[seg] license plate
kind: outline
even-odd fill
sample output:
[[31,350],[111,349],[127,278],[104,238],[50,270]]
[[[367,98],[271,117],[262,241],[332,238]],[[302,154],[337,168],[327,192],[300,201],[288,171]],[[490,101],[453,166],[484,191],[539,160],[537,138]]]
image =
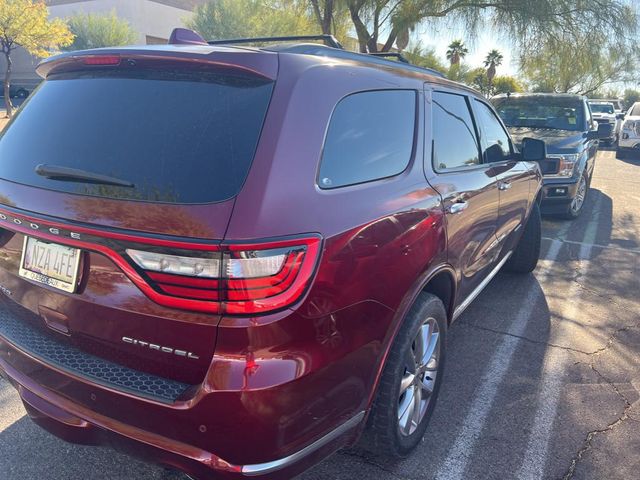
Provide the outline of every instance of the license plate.
[[62,245],[46,242],[30,237],[25,237],[19,273],[22,277],[71,293],[75,291],[79,267],[80,250]]

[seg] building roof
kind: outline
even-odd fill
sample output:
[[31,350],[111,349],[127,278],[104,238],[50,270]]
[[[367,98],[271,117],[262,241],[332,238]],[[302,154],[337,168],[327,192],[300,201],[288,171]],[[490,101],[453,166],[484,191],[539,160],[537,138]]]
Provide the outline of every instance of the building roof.
[[[206,0],[149,0],[149,1],[170,6],[188,11],[192,11],[198,5],[206,3]],[[45,0],[46,5],[50,6],[54,6],[66,4],[79,3],[83,3],[94,0]]]

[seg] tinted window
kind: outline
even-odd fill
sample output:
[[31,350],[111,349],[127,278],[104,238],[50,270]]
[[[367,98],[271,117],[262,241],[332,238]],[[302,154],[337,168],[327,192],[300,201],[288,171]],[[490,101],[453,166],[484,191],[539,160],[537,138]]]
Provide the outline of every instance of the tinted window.
[[630,116],[640,116],[640,103],[635,103],[631,110]]
[[509,97],[501,97],[493,101],[495,108],[505,124],[510,127],[544,128],[577,131],[583,131],[585,124],[585,117],[583,101],[576,97],[548,96],[540,95],[519,97],[513,95]]
[[416,95],[413,90],[365,92],[351,95],[341,100],[336,107],[331,119],[326,138],[319,174],[319,184],[321,188],[333,188],[365,182],[388,177],[401,173],[407,166],[412,155],[416,112]]
[[[272,90],[272,84],[258,79],[201,72],[197,74],[166,71],[158,72],[143,71],[124,76],[116,71],[58,76],[45,82],[21,109],[14,121],[0,138],[0,178],[59,191],[116,198],[177,203],[203,203],[223,200],[236,195],[244,181],[254,154]],[[36,174],[33,169],[40,164],[62,166],[110,176],[133,183],[134,188],[48,178]]]
[[495,162],[507,159],[511,154],[510,143],[508,135],[491,109],[486,104],[474,99],[476,114],[476,121],[479,127],[481,134],[481,142],[483,155],[485,162]]
[[434,92],[432,98],[433,158],[433,164],[436,170],[441,170],[476,165],[480,163],[478,145],[471,114],[465,97],[458,95],[438,92]]

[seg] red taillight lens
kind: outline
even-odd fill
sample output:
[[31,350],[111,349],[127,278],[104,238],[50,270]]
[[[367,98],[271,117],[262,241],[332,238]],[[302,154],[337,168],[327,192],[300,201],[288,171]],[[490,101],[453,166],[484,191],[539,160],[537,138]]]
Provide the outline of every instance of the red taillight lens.
[[177,255],[132,249],[127,250],[128,257],[147,275],[150,284],[162,295],[162,303],[171,306],[231,314],[256,314],[269,312],[290,306],[303,294],[312,276],[319,253],[320,240],[317,236],[255,245],[229,245],[216,252],[210,252],[210,257]]
[[118,55],[94,55],[92,56],[87,56],[82,58],[82,62],[86,65],[99,66],[115,66],[119,65],[121,61],[121,57]]

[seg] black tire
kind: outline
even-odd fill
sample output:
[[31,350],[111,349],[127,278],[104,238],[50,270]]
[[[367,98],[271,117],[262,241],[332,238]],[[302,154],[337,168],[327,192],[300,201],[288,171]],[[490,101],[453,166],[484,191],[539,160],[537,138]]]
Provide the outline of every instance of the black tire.
[[[583,172],[578,185],[578,189],[576,193],[576,197],[569,203],[565,212],[560,216],[563,218],[569,220],[573,220],[579,217],[587,200],[590,186],[590,182],[585,172]],[[576,203],[580,190],[582,181],[584,183],[585,187],[582,200],[581,202]]]
[[541,242],[541,220],[540,209],[537,201],[533,206],[521,237],[516,248],[511,256],[504,265],[504,270],[513,273],[517,273],[524,274],[532,272],[536,267],[539,259]]
[[28,92],[24,89],[21,89],[17,91],[16,96],[17,98],[22,99],[26,98],[28,96]]
[[[421,441],[435,406],[442,379],[445,361],[447,318],[443,303],[439,298],[431,294],[422,292],[418,297],[406,317],[392,345],[385,365],[365,431],[361,440],[361,446],[367,450],[383,456],[399,458],[406,457]],[[424,411],[414,431],[402,433],[400,410],[403,402],[409,399],[405,396],[418,389],[424,392],[416,383],[406,389],[405,393],[401,393],[401,381],[412,374],[406,367],[408,360],[414,359],[415,349],[415,341],[420,330],[433,320],[438,329],[437,350],[437,358],[435,364],[431,363],[432,357],[425,363],[435,369],[418,374],[415,378],[423,375],[421,383],[432,383],[432,389],[424,407],[420,405],[419,412]],[[413,392],[411,398],[416,398]],[[414,428],[412,422],[409,428]]]
[[617,149],[616,150],[616,159],[621,159],[621,160],[626,158],[626,152],[623,150],[619,148]]

